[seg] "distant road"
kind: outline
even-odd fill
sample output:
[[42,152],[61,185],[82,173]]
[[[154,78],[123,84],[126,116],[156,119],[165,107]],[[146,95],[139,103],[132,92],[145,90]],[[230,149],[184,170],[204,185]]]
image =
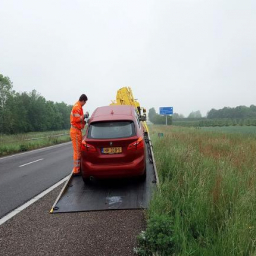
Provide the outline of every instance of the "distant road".
[[58,145],[37,150],[0,158],[0,218],[21,205],[48,188],[69,174],[71,171],[73,163],[72,156],[72,146],[71,142]]

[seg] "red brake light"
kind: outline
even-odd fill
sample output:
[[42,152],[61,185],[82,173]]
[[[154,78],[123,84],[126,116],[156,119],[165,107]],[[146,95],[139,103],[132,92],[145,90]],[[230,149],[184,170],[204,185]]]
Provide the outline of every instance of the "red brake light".
[[82,150],[83,151],[92,152],[96,152],[96,148],[92,145],[89,144],[84,141],[82,141],[81,151]]
[[133,142],[130,144],[129,144],[127,149],[130,150],[135,149],[144,148],[144,142],[142,137],[139,137],[139,139],[137,141]]

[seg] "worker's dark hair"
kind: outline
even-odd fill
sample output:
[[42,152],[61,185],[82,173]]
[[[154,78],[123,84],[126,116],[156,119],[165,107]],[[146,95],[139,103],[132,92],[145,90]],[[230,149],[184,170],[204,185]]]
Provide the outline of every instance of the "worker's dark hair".
[[84,94],[82,94],[79,99],[79,101],[85,101],[85,103],[88,99],[86,95]]

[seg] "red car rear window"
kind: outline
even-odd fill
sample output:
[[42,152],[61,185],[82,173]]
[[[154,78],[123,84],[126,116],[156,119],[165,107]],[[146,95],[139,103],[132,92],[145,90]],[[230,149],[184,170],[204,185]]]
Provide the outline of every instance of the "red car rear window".
[[107,139],[124,138],[131,137],[135,135],[135,127],[133,122],[131,121],[111,121],[109,122],[98,122],[90,124],[88,134],[88,138],[101,139]]

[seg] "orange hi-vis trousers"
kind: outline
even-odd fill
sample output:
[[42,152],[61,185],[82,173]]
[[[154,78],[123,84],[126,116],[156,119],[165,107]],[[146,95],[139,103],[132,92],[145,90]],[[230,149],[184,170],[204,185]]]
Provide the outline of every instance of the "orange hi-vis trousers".
[[73,149],[73,158],[74,162],[73,173],[76,174],[80,173],[81,154],[82,136],[82,131],[78,129],[74,128],[71,127],[70,132],[70,136],[72,141]]

